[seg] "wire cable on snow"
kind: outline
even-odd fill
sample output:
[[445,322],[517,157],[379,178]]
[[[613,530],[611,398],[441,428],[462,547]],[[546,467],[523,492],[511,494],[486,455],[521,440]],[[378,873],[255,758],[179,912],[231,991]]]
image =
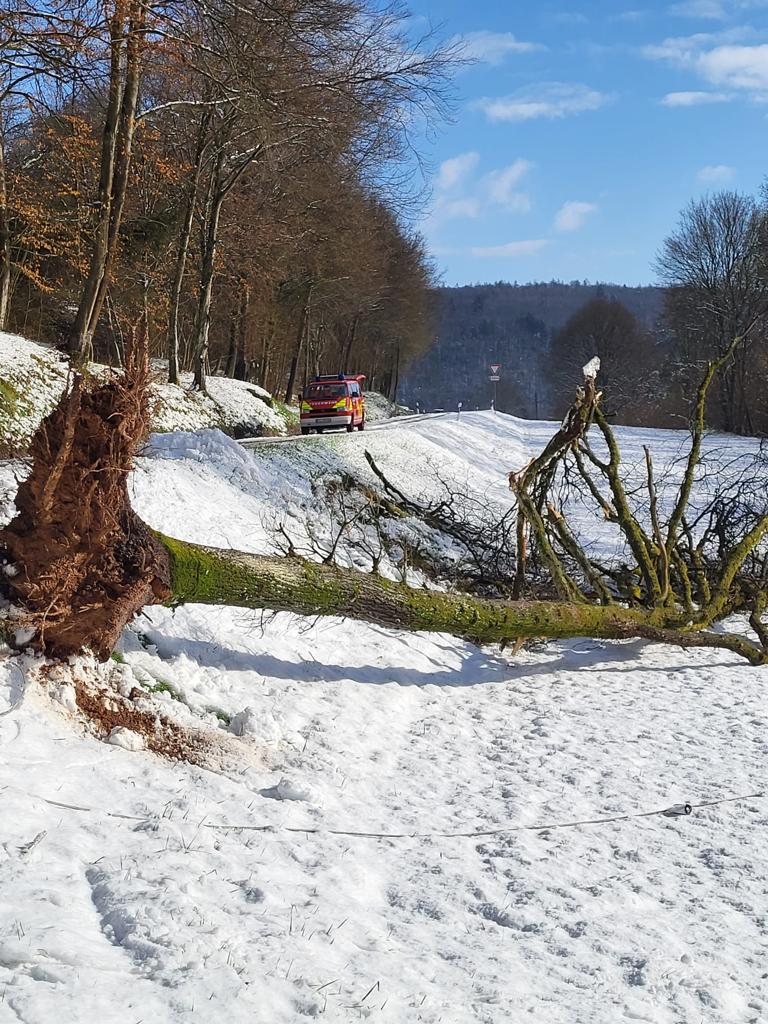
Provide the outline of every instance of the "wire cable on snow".
[[[303,827],[269,824],[259,825],[216,823],[202,821],[198,827],[224,831],[251,831],[277,834],[281,833],[389,840],[422,839],[483,838],[518,832],[545,832],[655,817],[686,817],[695,810],[748,800],[765,799],[766,793],[758,792],[696,803],[677,804],[654,810],[595,818],[524,825],[510,825],[491,829],[443,832],[381,832],[312,827]],[[31,799],[36,799],[55,807],[86,813],[94,813],[117,819],[140,822],[153,821],[151,817],[134,815],[64,803],[26,792]]]

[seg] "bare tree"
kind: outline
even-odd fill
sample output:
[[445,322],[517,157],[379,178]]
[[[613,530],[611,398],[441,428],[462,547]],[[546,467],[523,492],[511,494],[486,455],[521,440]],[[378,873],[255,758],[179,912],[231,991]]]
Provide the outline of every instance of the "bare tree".
[[754,432],[749,371],[768,311],[768,237],[766,233],[766,211],[752,197],[725,190],[690,203],[682,213],[676,231],[666,239],[656,262],[657,273],[668,288],[666,316],[675,338],[677,355],[685,370],[683,389],[688,390],[708,360],[722,356],[728,349],[734,336],[742,336],[744,341],[726,366],[714,390],[718,408],[717,425],[728,431],[745,434]]
[[637,408],[645,382],[654,360],[654,343],[650,334],[619,300],[597,297],[588,302],[570,318],[553,339],[550,355],[556,392],[561,403],[560,413],[567,409],[572,400],[573,380],[577,378],[580,368],[594,356],[600,358],[600,374],[601,384],[608,398],[610,413],[619,415],[620,421],[627,422],[627,416],[632,420],[632,407]]

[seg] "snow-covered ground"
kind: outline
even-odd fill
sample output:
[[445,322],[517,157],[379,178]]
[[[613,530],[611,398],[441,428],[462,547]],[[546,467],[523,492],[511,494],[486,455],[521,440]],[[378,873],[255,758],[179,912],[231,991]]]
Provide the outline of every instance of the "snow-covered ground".
[[[765,853],[768,801],[763,794],[768,741],[767,674],[724,652],[584,640],[541,645],[510,657],[441,635],[410,635],[334,618],[315,621],[193,606],[147,610],[123,636],[121,660],[97,669],[83,659],[46,680],[36,658],[6,654],[0,664],[0,782],[4,809],[0,851],[0,1022],[95,1024],[210,1022],[285,1024],[316,1016],[335,1021],[574,1024],[760,1022],[768,1019],[768,858]],[[507,476],[542,446],[553,426],[482,413],[399,419],[360,434],[260,443],[247,451],[217,432],[156,437],[133,476],[134,502],[149,523],[176,536],[254,551],[272,550],[275,520],[300,533],[318,473],[370,473],[362,455],[367,447],[387,474],[413,493],[440,489],[439,477],[469,487],[501,510],[507,501]],[[78,672],[149,690],[178,717],[218,735],[226,754],[207,770],[99,741],[72,714],[70,677]],[[669,483],[677,473],[682,434],[625,430],[621,441],[638,461],[646,442]],[[695,805],[691,816],[642,815],[687,802]],[[721,441],[739,455],[749,442]],[[2,478],[7,498],[13,487],[8,466]]]

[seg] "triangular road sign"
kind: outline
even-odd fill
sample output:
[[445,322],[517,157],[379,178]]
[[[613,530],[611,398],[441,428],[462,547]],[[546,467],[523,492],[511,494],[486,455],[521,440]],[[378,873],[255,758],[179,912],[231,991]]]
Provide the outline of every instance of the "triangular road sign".
[[501,364],[490,364],[491,373],[496,376],[501,368]]

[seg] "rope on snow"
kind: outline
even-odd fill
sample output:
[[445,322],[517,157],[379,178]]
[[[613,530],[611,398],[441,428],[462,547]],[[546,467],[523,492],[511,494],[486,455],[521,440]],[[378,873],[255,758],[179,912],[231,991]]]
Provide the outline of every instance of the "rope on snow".
[[[544,832],[655,817],[683,817],[691,815],[695,810],[748,800],[765,799],[766,793],[757,792],[695,803],[674,804],[668,807],[646,811],[597,818],[523,825],[511,825],[490,829],[467,831],[437,832],[381,832],[312,827],[303,827],[269,824],[258,825],[218,823],[202,821],[198,827],[224,831],[251,831],[277,834],[282,833],[386,840],[419,839],[483,838],[518,832]],[[151,821],[151,817],[133,815],[70,804],[53,800],[31,793],[25,793],[29,798],[39,800],[51,806],[83,813],[99,813],[115,819],[140,822]]]

